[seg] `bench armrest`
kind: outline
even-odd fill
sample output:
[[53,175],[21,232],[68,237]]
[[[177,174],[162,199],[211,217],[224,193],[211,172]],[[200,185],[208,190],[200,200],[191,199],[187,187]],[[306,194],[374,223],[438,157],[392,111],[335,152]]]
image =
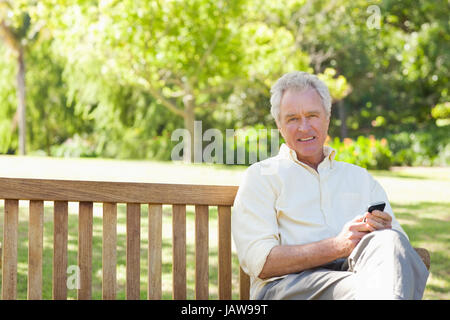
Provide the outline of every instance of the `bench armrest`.
[[414,248],[418,254],[421,258],[425,265],[428,271],[430,268],[430,255],[427,249],[423,248]]

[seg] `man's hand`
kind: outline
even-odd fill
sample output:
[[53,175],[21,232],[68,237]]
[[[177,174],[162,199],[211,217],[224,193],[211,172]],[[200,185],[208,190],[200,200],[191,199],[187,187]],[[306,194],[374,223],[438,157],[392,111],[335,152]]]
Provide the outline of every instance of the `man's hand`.
[[363,222],[364,216],[360,216],[344,225],[342,230],[339,235],[335,238],[336,248],[340,253],[340,257],[348,257],[353,250],[362,238],[371,231],[368,227],[367,223]]
[[391,229],[392,227],[391,222],[392,224],[392,218],[388,213],[377,210],[375,210],[371,212],[373,213],[366,212],[364,216],[364,220],[363,220],[366,224],[367,227],[371,232],[377,230],[387,229]]

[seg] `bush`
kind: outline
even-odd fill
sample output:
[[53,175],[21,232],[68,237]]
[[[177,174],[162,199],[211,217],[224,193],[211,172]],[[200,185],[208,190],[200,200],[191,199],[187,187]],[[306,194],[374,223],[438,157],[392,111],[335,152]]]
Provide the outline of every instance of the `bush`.
[[393,160],[393,165],[426,166],[446,166],[450,165],[450,137],[448,133],[449,126],[445,126],[443,127],[431,127],[421,130],[409,133],[410,132],[403,132],[396,134],[392,134],[388,136],[389,146],[394,155]]
[[327,143],[337,151],[336,160],[350,163],[369,169],[389,169],[392,164],[393,156],[386,139],[377,140],[372,135],[368,137],[360,136],[355,140],[346,138],[342,141],[337,137]]
[[[257,161],[260,161],[272,156],[271,145],[272,147],[272,139],[280,138],[279,139],[276,147],[279,147],[282,137],[278,135],[278,137],[271,137],[271,128],[268,128],[262,125],[254,125],[235,130],[234,142],[229,140],[229,144],[233,145],[234,163],[237,164],[242,164],[249,165]],[[227,144],[226,137],[224,140],[224,152],[230,152],[232,150],[226,150]],[[227,163],[225,158],[226,154],[224,153],[224,163]],[[274,151],[276,156],[278,148]],[[244,163],[240,162],[244,159]]]
[[93,142],[89,140],[85,134],[83,137],[77,134],[76,134],[71,138],[67,139],[63,144],[59,145],[52,146],[50,152],[51,156],[58,157],[97,157],[98,155],[95,150],[95,146]]

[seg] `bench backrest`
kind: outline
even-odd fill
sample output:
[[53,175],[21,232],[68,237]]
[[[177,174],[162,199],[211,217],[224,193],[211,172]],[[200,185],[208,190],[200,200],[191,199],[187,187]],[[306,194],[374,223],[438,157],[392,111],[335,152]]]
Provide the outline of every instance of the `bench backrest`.
[[[53,299],[67,299],[68,229],[68,202],[79,202],[78,233],[78,265],[80,273],[80,284],[77,294],[78,299],[92,299],[93,219],[93,203],[103,203],[102,225],[102,299],[115,299],[117,283],[116,274],[117,252],[117,204],[126,203],[126,299],[139,299],[140,295],[141,204],[148,204],[148,282],[147,295],[148,299],[162,299],[162,205],[172,205],[172,268],[173,286],[172,295],[174,299],[186,299],[186,205],[195,205],[195,299],[208,299],[209,287],[209,246],[208,242],[209,230],[209,207],[217,206],[218,218],[218,299],[232,299],[232,291],[231,207],[237,191],[237,186],[217,186],[170,184],[81,181],[0,178],[0,200],[4,200],[4,212],[2,258],[2,299],[16,299],[17,295],[18,226],[19,200],[29,200],[28,257],[28,299],[42,299],[43,227],[44,201],[54,201],[53,244],[53,276],[52,281]],[[249,278],[239,267],[239,299],[249,299]]]

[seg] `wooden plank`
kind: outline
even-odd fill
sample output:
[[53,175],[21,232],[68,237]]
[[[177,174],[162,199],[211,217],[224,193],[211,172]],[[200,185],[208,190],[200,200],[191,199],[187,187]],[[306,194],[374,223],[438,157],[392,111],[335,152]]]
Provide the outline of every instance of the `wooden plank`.
[[182,300],[186,299],[186,205],[173,205],[172,229],[173,233],[173,300]]
[[54,227],[53,256],[53,298],[55,300],[67,300],[67,257],[68,235],[68,201],[54,201]]
[[149,270],[148,275],[148,279],[147,298],[153,300],[160,300],[162,297],[162,229],[162,204],[149,204],[149,210],[148,223],[149,227],[148,236],[148,241],[149,245],[148,250],[148,266]]
[[218,268],[219,284],[219,300],[227,300],[231,299],[232,286],[231,279],[232,272],[231,265],[231,206],[218,206],[218,246],[219,264]]
[[80,274],[80,286],[77,291],[77,296],[78,300],[91,300],[92,296],[92,249],[93,227],[93,202],[79,202],[78,249],[78,263]]
[[240,270],[239,278],[240,294],[240,300],[249,300],[250,288],[250,277],[241,269],[243,268],[239,268]]
[[116,269],[117,253],[116,255],[117,237],[117,203],[103,203],[103,228],[102,251],[102,300],[116,300],[116,285],[117,287]]
[[23,179],[11,178],[0,178],[0,199],[54,200],[63,201],[91,202],[136,203],[157,203],[197,205],[232,205],[238,188],[237,186],[218,186],[178,184],[137,183],[115,182],[81,181],[65,180]]
[[208,265],[209,253],[209,247],[208,243],[209,231],[208,222],[209,215],[208,206],[198,205],[195,208],[195,257],[196,261],[195,290],[196,299],[207,300],[209,295],[209,269]]
[[126,234],[127,244],[126,255],[127,259],[126,266],[126,300],[140,300],[140,204],[128,203],[127,206],[127,217]]
[[15,300],[17,297],[17,257],[18,235],[18,215],[19,205],[18,200],[7,200],[5,202],[3,241],[2,286],[2,300]]
[[28,300],[42,300],[42,265],[43,243],[43,232],[44,210],[44,201],[34,200],[30,201],[29,212],[29,224],[28,237],[29,241],[28,262],[28,287],[27,294]]

